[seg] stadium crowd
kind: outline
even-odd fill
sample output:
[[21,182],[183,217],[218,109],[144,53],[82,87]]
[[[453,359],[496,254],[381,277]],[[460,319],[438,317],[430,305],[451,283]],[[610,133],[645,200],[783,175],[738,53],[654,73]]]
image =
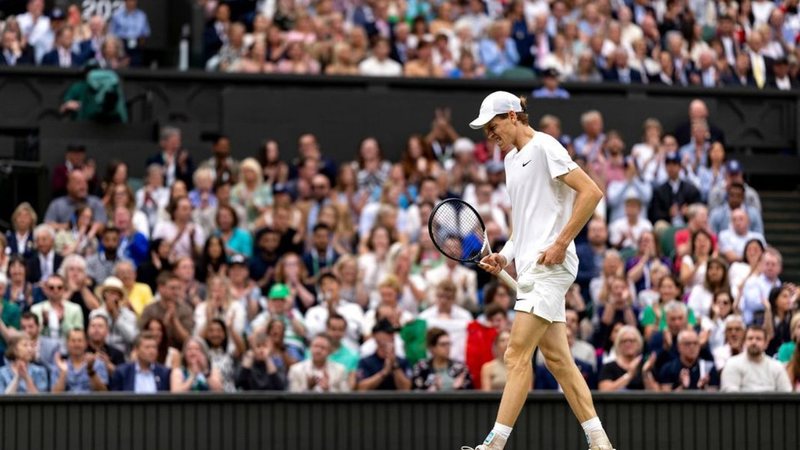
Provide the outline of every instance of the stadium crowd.
[[[278,1],[270,0],[196,0],[207,18],[202,51],[207,70],[229,72],[466,78],[548,76],[559,81],[641,83],[682,86],[740,86],[786,90],[798,88],[800,21],[797,0],[510,0],[438,0],[361,0]],[[80,8],[73,4],[65,13],[57,7],[45,15],[43,0],[28,0],[26,12],[7,17],[0,25],[3,32],[0,66],[34,64],[75,68],[93,60],[105,69],[144,65],[142,46],[151,33],[146,14],[138,8],[138,0],[126,0],[108,19],[98,15],[82,21]]]
[[[430,129],[408,137],[398,162],[385,160],[380,141],[364,136],[354,161],[333,161],[313,133],[303,134],[288,152],[271,139],[243,161],[232,157],[230,138],[218,134],[208,149],[185,149],[180,128],[165,125],[145,169],[114,161],[100,171],[85,146],[68,146],[63,163],[51,169],[53,198],[45,212],[20,203],[11,217],[12,227],[0,239],[0,292],[4,293],[0,317],[0,389],[6,393],[117,391],[154,392],[265,390],[313,391],[384,390],[499,390],[505,383],[504,358],[516,294],[481,270],[444,258],[433,246],[425,225],[438,200],[459,196],[475,206],[484,218],[493,247],[498,251],[512,231],[501,154],[492,142],[474,142],[458,133],[467,125],[451,123],[448,109],[437,109]],[[800,307],[796,285],[781,282],[781,254],[765,241],[758,193],[745,182],[742,164],[726,156],[724,138],[701,100],[690,103],[687,118],[676,130],[664,130],[656,118],[645,119],[640,139],[605,129],[600,112],[584,112],[580,136],[564,136],[558,117],[544,116],[534,127],[557,138],[605,192],[605,199],[577,241],[580,264],[575,284],[566,297],[569,336],[575,361],[591,386],[601,390],[655,390],[789,391],[800,389]],[[559,389],[539,357],[535,358],[535,389]]]

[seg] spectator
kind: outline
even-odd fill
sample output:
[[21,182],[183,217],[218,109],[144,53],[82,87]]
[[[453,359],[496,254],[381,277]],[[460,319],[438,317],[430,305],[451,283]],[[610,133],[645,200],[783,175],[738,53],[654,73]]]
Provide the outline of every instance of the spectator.
[[718,142],[712,142],[708,151],[708,165],[700,165],[696,172],[699,184],[699,188],[701,192],[701,196],[704,200],[708,199],[711,191],[715,189],[722,188],[725,184],[727,170],[724,163],[726,154],[724,146]]
[[6,364],[0,368],[0,390],[6,394],[30,393],[49,392],[49,386],[47,370],[34,362],[34,344],[25,334],[15,337],[9,341],[5,354]]
[[735,183],[741,183],[745,188],[744,204],[760,212],[762,210],[760,198],[756,190],[747,184],[744,180],[743,169],[738,160],[731,160],[726,164],[725,183],[714,188],[710,192],[708,198],[708,207],[712,210],[725,204],[727,199],[729,186]]
[[152,291],[149,285],[136,281],[136,270],[131,262],[123,260],[116,264],[114,271],[114,275],[122,281],[124,289],[127,293],[128,303],[130,308],[138,317],[147,305],[151,303],[153,299]]
[[700,120],[705,120],[708,125],[709,137],[710,142],[719,142],[724,145],[725,141],[723,132],[719,128],[709,121],[709,113],[708,108],[704,101],[699,99],[695,99],[690,102],[688,110],[688,120],[679,125],[675,130],[674,135],[678,142],[679,147],[690,143],[691,133],[691,126],[693,122]]
[[85,393],[101,391],[106,391],[109,380],[109,376],[103,363],[94,353],[87,353],[88,344],[85,332],[81,329],[70,330],[67,336],[67,358],[65,362],[60,355],[56,355],[56,368],[53,372],[51,377],[53,381],[52,392],[62,392]]
[[6,232],[5,236],[7,240],[7,248],[10,255],[19,255],[25,258],[29,257],[34,250],[34,230],[38,216],[30,204],[26,202],[21,202],[14,210],[11,217],[11,228]]
[[764,36],[757,30],[751,33],[747,41],[748,53],[750,58],[751,72],[753,78],[758,89],[763,89],[766,85],[769,78],[773,76],[773,70],[774,60],[764,55]]
[[451,360],[449,356],[452,343],[446,331],[439,328],[430,328],[426,335],[426,342],[431,358],[417,363],[413,369],[412,382],[414,390],[423,390],[435,392],[472,389],[472,382],[469,371],[466,366],[461,363]]
[[759,240],[763,245],[766,242],[763,234],[749,230],[749,217],[747,212],[742,206],[731,211],[731,215],[730,226],[726,229],[721,230],[719,237],[719,251],[727,260],[730,263],[741,261],[744,255],[746,243],[754,239]]
[[215,319],[221,320],[226,326],[226,334],[230,333],[231,337],[229,341],[230,346],[226,350],[232,350],[239,337],[244,334],[247,321],[247,312],[243,303],[235,301],[231,296],[229,280],[220,276],[211,276],[207,282],[207,294],[206,298],[194,307],[194,328],[193,333],[200,336],[204,336],[211,321]]
[[28,0],[27,5],[27,11],[17,17],[17,20],[22,37],[35,51],[35,59],[37,63],[41,61],[44,54],[49,51],[53,41],[53,33],[51,25],[51,19],[44,14],[44,10],[45,4],[44,0]]
[[209,357],[210,365],[219,371],[224,392],[235,392],[235,374],[236,366],[241,356],[245,350],[245,343],[242,338],[238,333],[234,332],[229,336],[229,329],[223,320],[217,318],[210,321],[202,334],[209,349]]
[[603,131],[603,118],[600,112],[593,110],[584,112],[581,116],[581,125],[583,130],[583,134],[579,135],[573,143],[576,155],[585,157],[588,162],[593,163],[603,158],[602,147],[606,139],[606,136]]
[[216,233],[222,240],[225,245],[226,252],[230,255],[238,255],[249,259],[252,255],[253,247],[252,236],[248,231],[240,227],[236,211],[229,205],[221,205],[217,208],[216,217],[216,221],[218,228]]
[[139,319],[140,328],[144,329],[152,318],[161,318],[164,322],[163,338],[169,347],[181,347],[194,328],[193,310],[186,303],[179,301],[183,285],[178,277],[171,273],[165,272],[158,276],[158,294],[155,300],[144,309]]
[[0,41],[0,66],[14,66],[35,65],[35,56],[32,48],[22,42],[19,35],[16,31],[9,29],[5,29],[2,33],[2,38]]
[[[476,272],[460,264],[456,260],[447,259],[444,264],[427,271],[425,278],[428,286],[437,286],[445,280],[450,280],[454,283],[455,291],[455,303],[459,310],[469,311],[473,311],[477,312],[478,308],[477,289],[477,276]],[[453,254],[461,254],[461,244],[459,240],[454,238],[446,238],[444,245],[452,250]],[[428,304],[434,304],[438,302],[434,295],[438,294],[433,290],[429,290],[429,295]]]
[[797,346],[793,352],[791,360],[788,364],[786,369],[790,382],[792,385],[793,391],[797,392],[800,391],[800,376],[797,374],[800,373],[800,346]]
[[628,200],[633,199],[637,199],[639,203],[639,215],[642,219],[646,219],[646,213],[649,205],[652,199],[653,193],[651,183],[647,181],[640,175],[636,160],[630,156],[623,159],[624,179],[619,179],[609,180],[606,190],[606,194],[609,211],[610,209],[609,221],[613,222],[624,217],[628,206]]
[[273,201],[271,187],[263,183],[262,168],[256,159],[252,158],[248,158],[243,160],[240,166],[241,180],[231,191],[231,202],[242,207],[246,210],[246,216],[248,223],[252,223],[272,205]]
[[597,307],[597,315],[599,318],[599,324],[595,331],[594,344],[597,347],[609,347],[611,331],[616,323],[621,323],[631,326],[637,326],[637,319],[638,313],[633,306],[633,296],[627,281],[624,277],[613,275],[607,280],[609,287],[608,298],[604,304]]
[[717,237],[710,228],[708,221],[708,210],[706,206],[700,203],[691,204],[687,209],[687,226],[675,232],[674,239],[674,250],[676,258],[691,254],[693,249],[692,244],[692,238],[696,232],[702,230],[711,236],[713,248],[717,246]]
[[310,350],[311,358],[293,365],[289,371],[289,391],[294,392],[348,392],[350,387],[346,370],[344,366],[329,359],[333,344],[331,338],[323,333],[314,337],[311,341]]
[[394,340],[395,329],[388,320],[379,321],[371,333],[377,344],[377,351],[372,355],[361,359],[358,364],[357,375],[357,388],[362,391],[379,390],[394,390],[403,391],[411,389],[410,369],[407,362],[404,358],[398,358],[395,353]]
[[603,77],[604,81],[617,82],[623,84],[641,84],[643,81],[643,76],[641,72],[635,69],[630,68],[628,64],[628,50],[621,48],[617,48],[613,53],[609,67],[603,71]]
[[76,208],[74,217],[66,229],[60,230],[56,233],[55,248],[58,253],[64,256],[74,255],[81,256],[94,254],[98,248],[98,243],[97,234],[101,228],[101,222],[93,222],[93,213],[91,208],[87,205],[78,204]]
[[111,379],[109,390],[114,391],[125,391],[140,394],[151,394],[159,392],[170,391],[170,370],[157,362],[159,350],[157,336],[143,329],[134,342],[135,356],[131,362],[118,366]]
[[608,392],[630,390],[641,390],[658,391],[659,387],[652,372],[655,361],[654,354],[644,361],[642,352],[644,344],[642,337],[635,326],[624,326],[617,331],[614,346],[616,350],[616,358],[602,366],[598,379],[598,390]]
[[106,20],[102,15],[96,14],[88,19],[87,24],[90,34],[86,39],[79,40],[77,46],[81,61],[99,60],[103,59],[102,48],[106,40],[114,37],[107,35],[106,24]]
[[286,58],[279,61],[274,70],[279,73],[287,73],[305,75],[312,75],[319,74],[321,69],[319,64],[308,52],[304,43],[299,40],[289,40],[285,54]]
[[87,334],[88,342],[88,346],[87,351],[96,355],[98,361],[102,362],[110,379],[116,369],[116,367],[126,362],[125,354],[115,347],[108,345],[107,340],[109,335],[110,319],[108,315],[95,313],[90,318]]
[[142,48],[147,38],[149,38],[151,33],[149,22],[146,13],[138,8],[138,0],[125,0],[125,5],[112,15],[110,23],[110,33],[124,41],[125,45],[125,51],[131,58],[131,66],[142,66],[144,62],[142,56]]
[[609,230],[610,241],[611,245],[617,248],[636,248],[640,238],[645,233],[652,231],[652,225],[648,219],[642,217],[642,200],[638,195],[630,191],[626,194],[625,205],[625,216],[612,221]]
[[[142,217],[144,228],[147,234],[136,229],[131,219],[131,210],[126,207],[120,206],[113,210],[112,214],[113,220],[113,228],[117,229],[119,233],[119,241],[116,260],[121,261],[129,260],[137,265],[144,263],[148,257],[149,244],[148,241],[149,228],[146,219],[142,213]],[[138,214],[142,211],[136,211]]]
[[46,301],[31,306],[31,312],[37,316],[38,322],[44,324],[41,333],[54,339],[64,339],[71,329],[84,329],[84,316],[79,305],[65,299],[66,282],[61,275],[53,274],[48,277],[43,284],[43,291],[46,296]]
[[639,237],[636,247],[637,253],[627,260],[625,265],[628,281],[634,284],[637,295],[644,291],[651,290],[656,284],[651,274],[655,268],[661,266],[667,268],[671,265],[669,259],[660,255],[655,235],[652,231],[644,231]]
[[113,226],[108,226],[103,229],[101,236],[102,252],[89,256],[86,262],[88,275],[96,282],[101,282],[111,275],[116,264],[123,260],[118,255],[118,251],[120,243],[120,230]]
[[[191,186],[194,167],[189,151],[182,148],[182,134],[180,129],[172,126],[165,126],[160,130],[159,144],[161,151],[149,157],[146,162],[148,169],[148,186],[153,186],[146,191],[155,196],[153,200],[160,206],[165,206],[169,198],[168,195],[165,199],[159,198],[167,194],[158,193],[158,188],[163,186],[158,184],[159,178],[157,173],[148,168],[153,164],[162,166],[163,170],[160,181],[170,187],[177,180],[183,181],[187,186]],[[145,198],[137,194],[137,204],[140,208]]]
[[33,303],[33,285],[27,279],[27,269],[25,260],[18,256],[11,256],[9,259],[8,270],[7,268],[8,278],[7,289],[3,293],[4,297],[19,307],[21,311],[27,311]]
[[727,191],[728,195],[727,204],[715,208],[711,210],[709,222],[712,229],[716,234],[730,227],[732,211],[739,208],[743,208],[749,218],[749,230],[759,233],[763,235],[764,229],[760,211],[750,206],[744,205],[745,195],[745,188],[743,184],[739,183],[733,183],[728,186]]
[[229,4],[220,1],[216,6],[213,19],[207,23],[204,33],[204,61],[208,61],[213,55],[217,53],[228,40],[228,34],[231,24],[231,9]]
[[691,137],[690,142],[679,148],[679,154],[683,168],[690,174],[697,174],[699,167],[708,165],[708,154],[711,144],[709,141],[710,136],[706,120],[695,120],[691,126]]
[[703,390],[716,390],[719,385],[719,374],[712,362],[700,358],[701,343],[697,333],[693,330],[688,329],[680,332],[677,338],[679,357],[671,361],[662,367],[659,374],[659,381],[662,391]]
[[764,328],[768,336],[768,345],[766,351],[767,355],[774,356],[777,352],[779,347],[784,343],[792,340],[792,333],[791,322],[793,315],[800,305],[797,301],[798,297],[797,287],[791,283],[786,283],[778,287],[772,289],[769,294],[768,302],[765,306]]
[[180,196],[171,200],[167,208],[170,217],[170,221],[159,221],[152,232],[152,239],[162,239],[169,247],[169,259],[175,261],[184,257],[192,257],[199,255],[205,241],[205,236],[202,228],[192,222],[192,206],[187,196]]
[[[253,339],[252,348],[243,356],[241,368],[238,375],[236,384],[238,388],[246,391],[251,390],[284,390],[286,386],[286,381],[279,371],[279,365],[282,361],[274,356],[274,342],[267,333],[269,331],[263,331],[256,334]],[[278,323],[273,320],[269,323]]]
[[184,346],[181,366],[173,368],[170,375],[170,392],[180,392],[213,391],[219,392],[223,390],[222,378],[218,368],[211,365],[207,346],[204,341],[196,337],[190,337],[185,341]]
[[649,216],[652,222],[665,221],[675,226],[681,226],[685,224],[685,217],[687,206],[700,201],[700,193],[691,183],[680,178],[681,170],[681,163],[680,156],[674,153],[666,156],[666,168],[669,180],[654,190]]
[[504,361],[504,357],[510,337],[510,331],[502,331],[497,334],[494,342],[493,349],[495,359],[484,364],[481,369],[481,390],[486,391],[502,391],[505,386],[507,377],[507,368]]
[[0,272],[0,348],[0,352],[6,351],[6,345],[9,340],[16,335],[20,327],[21,309],[15,302],[11,301],[5,294],[8,283],[8,279],[4,272]]
[[329,314],[334,311],[347,320],[347,333],[343,343],[353,348],[357,348],[361,329],[363,328],[364,317],[361,308],[356,304],[342,301],[340,292],[341,284],[339,278],[331,272],[324,272],[319,279],[320,290],[324,299],[322,303],[309,309],[306,314],[305,322],[309,335],[313,336],[324,332]]
[[766,356],[764,352],[767,346],[767,333],[762,327],[750,325],[747,329],[745,336],[745,343],[746,351],[729,359],[722,374],[721,383],[721,391],[726,392],[790,392],[792,388],[791,383],[782,364]]
[[[670,275],[662,278],[657,286],[659,293],[659,299],[658,303],[651,306],[647,306],[643,311],[640,323],[644,330],[644,335],[645,339],[650,340],[657,331],[665,331],[669,326],[669,312],[666,307],[673,304],[674,320],[682,319],[686,320],[686,324],[695,325],[696,321],[693,310],[684,307],[683,311],[687,315],[684,317],[679,317],[681,311],[677,311],[673,303],[677,302],[681,293],[681,286],[679,282],[675,277]],[[673,330],[675,335],[680,329],[677,322]]]
[[795,89],[800,85],[796,79],[790,76],[789,71],[789,60],[784,56],[775,60],[773,66],[773,77],[767,82],[767,87],[784,91]]
[[715,366],[721,373],[730,358],[739,354],[744,350],[745,326],[741,316],[732,314],[725,318],[723,325],[724,335],[724,344],[720,345],[713,349],[713,354]]
[[722,82],[724,86],[743,87],[757,87],[756,82],[751,69],[749,54],[742,52],[736,55],[734,64],[733,65],[732,73],[723,74]]
[[107,218],[105,208],[102,202],[98,197],[89,194],[88,178],[84,170],[73,170],[68,173],[67,190],[67,194],[52,200],[48,206],[44,221],[59,230],[68,229],[70,226],[77,210],[82,205],[87,205],[92,211],[93,222],[101,225],[107,223]]
[[[510,69],[514,68],[520,61],[520,55],[517,50],[514,40],[510,37],[511,25],[508,21],[503,20],[499,20],[492,23],[488,26],[487,37],[480,41],[479,48],[480,59],[486,67],[487,74],[491,76],[499,76]],[[471,6],[480,0],[471,0]],[[481,33],[474,33],[474,36],[481,36]]]
[[93,316],[102,315],[107,319],[109,332],[105,339],[107,343],[126,353],[130,350],[138,331],[136,314],[127,306],[128,300],[126,290],[122,281],[115,277],[109,275],[95,291],[97,298],[102,301],[102,305],[91,312],[88,316],[90,323]]
[[789,363],[792,359],[796,349],[798,342],[800,342],[800,314],[795,313],[791,319],[789,327],[791,335],[790,339],[782,344],[775,355],[775,358],[782,363]]
[[391,76],[398,77],[402,75],[403,69],[402,65],[394,60],[389,58],[390,52],[390,42],[388,39],[379,37],[374,41],[371,56],[359,63],[358,70],[361,75],[370,76]]
[[692,309],[696,318],[709,318],[713,302],[714,293],[721,291],[729,292],[730,288],[727,275],[728,267],[726,263],[723,259],[717,257],[713,257],[708,260],[704,278],[702,284],[695,284],[689,293],[687,299],[687,306]]
[[93,280],[87,275],[87,264],[85,259],[79,255],[68,255],[57,273],[65,279],[66,283],[64,298],[80,307],[83,314],[83,319],[84,327],[88,322],[88,317],[90,312],[100,306],[100,302],[92,290],[95,284]]
[[690,254],[684,255],[680,261],[680,279],[683,285],[689,289],[704,282],[708,262],[714,255],[713,242],[710,235],[705,230],[699,230],[692,235]]
[[67,26],[56,30],[56,47],[52,50],[42,56],[41,63],[42,66],[51,66],[63,68],[77,68],[82,66],[83,62],[79,53],[73,51],[74,37],[74,31],[71,27]]
[[576,243],[576,250],[579,257],[579,261],[578,272],[576,282],[580,285],[585,297],[589,298],[588,292],[590,280],[600,275],[600,269],[603,265],[604,256],[607,249],[608,231],[605,221],[595,218],[590,220],[587,226],[587,243]]
[[22,332],[30,341],[34,350],[33,361],[49,370],[55,366],[55,356],[60,350],[61,345],[59,340],[42,335],[39,317],[29,311],[22,314],[20,322]]
[[177,348],[170,346],[166,335],[164,322],[158,318],[151,318],[141,328],[142,332],[146,331],[151,332],[156,340],[157,346],[157,356],[156,361],[170,369],[175,367],[180,364],[180,352]]
[[569,99],[570,95],[569,92],[559,86],[559,77],[560,75],[557,69],[549,68],[542,71],[542,80],[543,86],[540,88],[533,91],[531,96],[534,98],[548,98]]

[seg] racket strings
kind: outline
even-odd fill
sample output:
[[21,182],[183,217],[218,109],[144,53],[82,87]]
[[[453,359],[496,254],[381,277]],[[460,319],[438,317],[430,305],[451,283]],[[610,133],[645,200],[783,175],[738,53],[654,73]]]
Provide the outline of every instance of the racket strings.
[[484,239],[482,222],[477,214],[470,207],[460,207],[457,202],[449,202],[436,209],[431,219],[433,240],[442,253],[451,258],[464,261],[478,259],[482,254]]

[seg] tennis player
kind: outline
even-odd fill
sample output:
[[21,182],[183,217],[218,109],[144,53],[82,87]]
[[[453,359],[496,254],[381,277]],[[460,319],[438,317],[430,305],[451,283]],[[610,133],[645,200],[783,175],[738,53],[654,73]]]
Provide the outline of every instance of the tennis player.
[[503,149],[507,188],[510,196],[513,235],[499,253],[485,257],[480,263],[484,269],[496,275],[513,260],[516,264],[519,286],[515,306],[516,314],[505,358],[508,374],[495,425],[484,441],[475,450],[502,450],[523,407],[532,383],[532,357],[536,346],[540,348],[548,368],[560,384],[572,410],[581,423],[591,450],[614,450],[595,411],[590,391],[573,360],[567,338],[565,318],[565,294],[576,278],[578,263],[574,239],[590,218],[603,194],[586,173],[573,162],[565,148],[554,138],[529,126],[525,99],[504,91],[497,91],[487,96],[481,104],[479,116],[469,124],[474,129],[484,129],[488,139],[497,143]]

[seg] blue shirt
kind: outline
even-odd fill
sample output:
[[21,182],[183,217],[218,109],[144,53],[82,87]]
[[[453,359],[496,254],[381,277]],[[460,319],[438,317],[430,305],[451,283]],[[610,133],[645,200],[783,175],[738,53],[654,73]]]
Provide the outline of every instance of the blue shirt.
[[540,87],[542,88],[537,89],[532,92],[532,96],[535,98],[542,98],[565,99],[570,99],[570,93],[564,89],[559,87],[554,90],[550,90],[545,87]]
[[[77,393],[86,393],[92,391],[90,384],[90,378],[86,369],[86,364],[83,364],[80,368],[76,370],[71,360],[67,360],[67,373],[65,387],[65,391]],[[98,377],[107,385],[109,381],[108,373],[105,366],[101,361],[96,359],[94,362],[94,369]],[[54,366],[52,373],[52,380],[57,380],[60,375],[60,370]]]
[[134,392],[137,393],[157,393],[158,391],[157,385],[154,372],[154,365],[151,365],[150,369],[146,371],[141,368],[140,364],[135,364],[135,369]]
[[[240,254],[248,258],[252,257],[253,249],[253,240],[251,234],[247,231],[241,228],[235,228],[233,231],[231,236],[226,244],[228,251],[236,254]],[[222,236],[219,232],[217,236]]]
[[124,40],[144,38],[149,37],[151,33],[147,16],[144,12],[138,9],[131,11],[127,11],[124,7],[112,16],[110,27],[110,33]]
[[479,42],[479,50],[480,60],[483,61],[487,69],[488,73],[495,75],[499,75],[509,69],[514,68],[519,61],[520,57],[515,44],[511,38],[507,38],[504,44],[504,48],[500,49],[495,42],[489,39],[484,39]]
[[[377,353],[360,360],[357,367],[357,379],[360,381],[371,377],[383,370],[384,366],[384,360],[377,356]],[[391,374],[385,377],[381,383],[374,390],[395,390],[398,388],[395,384],[394,378]],[[399,366],[405,373],[407,377],[411,378],[410,368],[407,362],[404,358],[397,357],[396,361]]]
[[[39,392],[49,392],[49,384],[47,370],[43,367],[32,362],[28,364],[28,373],[30,374],[31,378]],[[8,364],[0,368],[0,395],[4,394],[7,387],[12,381],[14,377],[14,374],[10,367],[10,361]],[[18,384],[16,393],[25,393],[29,392],[25,379],[20,377]]]

